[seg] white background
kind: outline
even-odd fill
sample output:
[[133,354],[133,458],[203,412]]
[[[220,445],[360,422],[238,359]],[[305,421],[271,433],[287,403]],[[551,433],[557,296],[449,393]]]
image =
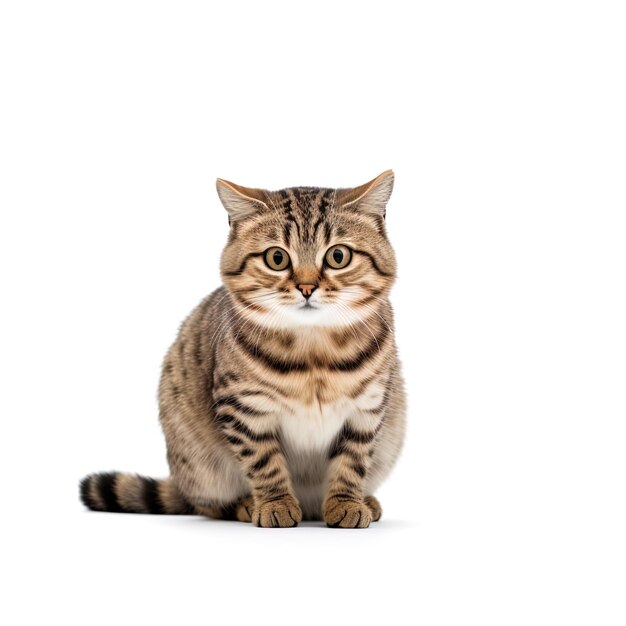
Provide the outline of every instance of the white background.
[[[620,2],[548,2],[170,3],[168,2],[3,2],[0,9],[0,224],[1,328],[2,622],[8,624],[206,623],[211,624],[625,624],[626,620],[625,420],[626,416],[626,183],[626,23]],[[157,421],[156,388],[161,360],[181,321],[203,296],[219,285],[218,260],[227,235],[227,220],[213,187],[217,176],[249,186],[350,186],[365,182],[392,166],[397,186],[388,209],[388,229],[399,256],[399,277],[393,296],[410,404],[410,425],[403,458],[379,493],[386,516],[368,531],[333,531],[314,524],[280,532],[200,519],[86,513],[77,500],[77,482],[89,471],[116,469],[166,475],[165,446]]]

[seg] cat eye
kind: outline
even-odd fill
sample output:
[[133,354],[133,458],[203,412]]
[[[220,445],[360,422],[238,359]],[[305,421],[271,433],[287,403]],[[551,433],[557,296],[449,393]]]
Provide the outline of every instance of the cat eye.
[[288,253],[280,247],[270,247],[265,253],[265,261],[269,268],[276,271],[284,270],[290,265],[290,259]]
[[347,246],[339,244],[331,247],[326,253],[325,258],[327,265],[334,269],[341,269],[345,267],[350,263],[352,256],[351,250]]

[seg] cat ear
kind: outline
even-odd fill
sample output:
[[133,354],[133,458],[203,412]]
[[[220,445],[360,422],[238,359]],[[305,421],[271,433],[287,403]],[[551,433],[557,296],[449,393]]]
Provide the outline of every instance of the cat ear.
[[342,190],[338,190],[337,204],[343,208],[353,208],[356,210],[385,217],[386,205],[392,193],[394,181],[394,175],[392,170],[387,170],[371,181],[365,184],[355,188]]
[[255,189],[244,187],[222,179],[218,178],[216,182],[217,192],[224,207],[227,211],[229,215],[229,222],[248,217],[263,210],[267,210],[268,206],[265,202],[265,193],[260,189]]

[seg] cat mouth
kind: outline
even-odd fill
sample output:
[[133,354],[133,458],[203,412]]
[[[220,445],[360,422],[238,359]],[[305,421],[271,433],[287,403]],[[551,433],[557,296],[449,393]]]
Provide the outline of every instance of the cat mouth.
[[313,306],[308,302],[306,302],[306,303],[298,308],[301,310],[316,310],[319,308]]

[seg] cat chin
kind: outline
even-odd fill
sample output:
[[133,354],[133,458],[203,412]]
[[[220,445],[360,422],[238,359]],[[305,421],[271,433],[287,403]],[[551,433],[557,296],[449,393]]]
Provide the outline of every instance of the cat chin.
[[355,312],[342,309],[339,314],[333,305],[327,305],[314,309],[306,309],[299,307],[282,307],[279,311],[275,311],[269,316],[260,315],[251,312],[250,316],[259,325],[278,330],[285,330],[311,327],[340,328],[362,321],[362,316]]

